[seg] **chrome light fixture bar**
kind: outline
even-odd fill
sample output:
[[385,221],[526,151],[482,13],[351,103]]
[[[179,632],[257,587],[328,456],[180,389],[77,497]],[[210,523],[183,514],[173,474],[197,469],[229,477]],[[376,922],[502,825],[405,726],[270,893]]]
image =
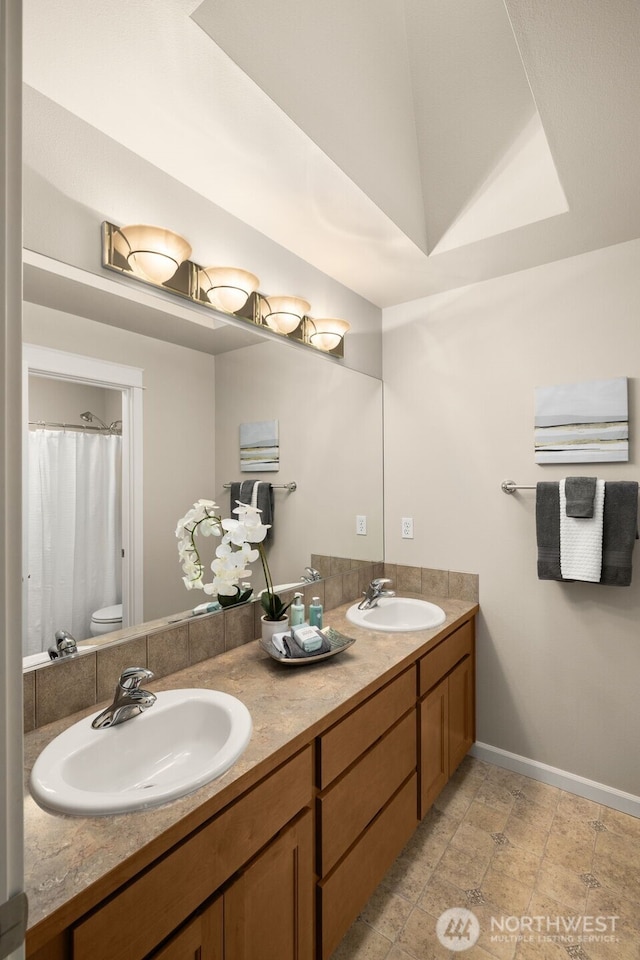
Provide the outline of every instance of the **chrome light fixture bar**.
[[335,357],[344,358],[344,336],[351,326],[347,321],[336,319],[314,319],[309,316],[310,304],[302,298],[289,296],[268,296],[258,292],[259,280],[254,274],[237,267],[203,267],[191,260],[191,246],[182,236],[164,228],[137,224],[121,228],[105,220],[102,225],[102,263],[105,268],[226,314]]

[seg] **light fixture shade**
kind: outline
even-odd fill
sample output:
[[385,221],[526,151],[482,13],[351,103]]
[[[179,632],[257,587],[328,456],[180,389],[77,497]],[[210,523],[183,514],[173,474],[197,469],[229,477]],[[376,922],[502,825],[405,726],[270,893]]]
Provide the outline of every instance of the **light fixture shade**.
[[133,273],[142,278],[157,283],[164,283],[173,276],[178,268],[191,254],[191,246],[183,237],[165,228],[139,224],[120,228],[120,232],[128,245],[127,261]]
[[234,313],[242,308],[251,294],[256,290],[259,284],[259,279],[254,274],[238,268],[228,267],[208,267],[200,270],[198,278],[200,287],[212,305],[225,312]]
[[325,351],[329,351],[337,347],[350,328],[350,324],[345,320],[334,318],[329,318],[315,319],[309,321],[310,331],[308,337],[309,341],[316,347]]
[[295,297],[280,296],[276,297],[263,298],[262,307],[262,318],[267,325],[276,332],[283,334],[288,334],[294,331],[304,316],[311,310],[310,305],[306,300]]

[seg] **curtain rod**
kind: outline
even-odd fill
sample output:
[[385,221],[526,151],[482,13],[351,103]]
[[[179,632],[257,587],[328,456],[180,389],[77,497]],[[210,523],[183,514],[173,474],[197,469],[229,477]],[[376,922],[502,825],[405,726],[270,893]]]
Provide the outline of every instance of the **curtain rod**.
[[121,435],[122,430],[88,425],[89,424],[80,424],[53,422],[40,420],[36,421],[29,421],[27,425],[45,428],[70,429],[91,432],[105,433],[116,435]]

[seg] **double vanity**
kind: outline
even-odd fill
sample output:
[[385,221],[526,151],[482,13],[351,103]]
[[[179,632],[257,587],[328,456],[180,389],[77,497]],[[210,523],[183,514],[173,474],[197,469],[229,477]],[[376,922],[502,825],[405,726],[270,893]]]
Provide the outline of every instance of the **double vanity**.
[[[380,603],[379,612],[387,621],[360,625],[347,618],[349,604],[328,612],[325,622],[358,641],[341,655],[296,669],[273,661],[255,641],[151,683],[158,700],[151,710],[114,728],[92,731],[98,737],[119,736],[124,748],[108,759],[120,776],[119,792],[129,792],[132,765],[143,764],[145,742],[171,745],[178,734],[161,717],[194,700],[201,723],[194,723],[192,736],[204,737],[216,721],[204,694],[214,690],[245,705],[253,726],[250,740],[229,769],[187,795],[160,806],[152,805],[108,816],[60,816],[44,812],[25,787],[26,874],[31,913],[26,956],[32,960],[223,960],[313,960],[327,960],[474,741],[474,601],[438,599],[441,623],[427,627],[398,625],[399,605]],[[26,776],[50,742],[63,743],[78,715],[26,734]],[[407,603],[400,613],[414,618],[435,605]],[[136,743],[129,755],[125,748],[128,733]],[[98,781],[109,792],[109,776]],[[142,792],[154,789],[153,776]]]

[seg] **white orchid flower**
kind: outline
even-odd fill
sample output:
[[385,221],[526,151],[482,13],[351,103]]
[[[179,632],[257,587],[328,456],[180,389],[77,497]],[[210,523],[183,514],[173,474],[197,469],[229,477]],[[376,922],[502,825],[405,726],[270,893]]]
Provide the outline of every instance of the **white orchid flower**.
[[[269,526],[261,523],[258,516],[250,515],[242,515],[238,521],[230,518],[222,521],[222,527],[226,531],[224,539],[240,546],[243,542],[259,543],[263,541],[266,536]],[[255,511],[258,515],[261,511]]]
[[202,508],[210,512],[214,512],[219,509],[217,505],[214,501],[206,499],[199,499],[194,505],[194,509]]
[[[266,536],[269,526],[261,522],[261,510],[236,500],[237,506],[233,512],[238,517],[222,519],[217,505],[213,500],[199,499],[178,522],[175,533],[178,543],[178,552],[184,575],[183,580],[187,589],[202,589],[210,596],[232,596],[237,593],[240,580],[250,577],[252,573],[248,566],[261,558],[267,578],[266,558],[263,547],[255,548],[251,544],[260,544]],[[198,533],[205,537],[217,536],[222,539],[215,551],[215,557],[210,566],[213,576],[212,583],[204,583],[205,570],[196,543]]]

